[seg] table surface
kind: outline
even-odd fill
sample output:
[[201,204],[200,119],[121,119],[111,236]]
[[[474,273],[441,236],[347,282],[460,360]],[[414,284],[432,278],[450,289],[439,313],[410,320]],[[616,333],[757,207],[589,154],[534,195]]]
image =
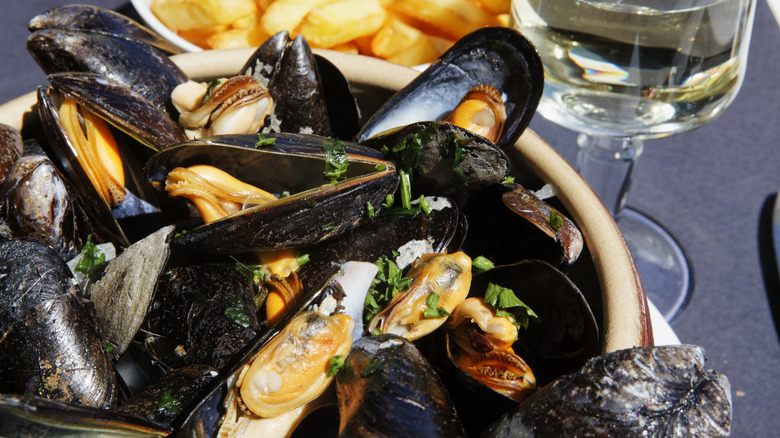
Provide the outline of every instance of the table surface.
[[[693,295],[689,305],[673,327],[682,342],[704,346],[708,357],[708,367],[726,375],[731,382],[733,399],[732,437],[775,436],[780,427],[780,415],[776,415],[780,397],[780,379],[771,376],[780,366],[780,343],[777,336],[780,319],[780,281],[772,252],[770,217],[773,203],[780,186],[780,132],[777,128],[780,121],[780,30],[765,0],[758,0],[746,78],[738,96],[721,116],[703,128],[673,137],[647,142],[635,175],[628,201],[629,206],[647,213],[662,223],[679,241],[689,255],[694,277]],[[117,0],[92,1],[15,0],[5,3],[0,19],[0,103],[17,97],[45,83],[45,77],[26,51],[27,21],[36,14],[54,6],[75,3],[91,3],[137,17],[128,2]],[[537,117],[530,126],[571,162],[576,153],[575,134]]]

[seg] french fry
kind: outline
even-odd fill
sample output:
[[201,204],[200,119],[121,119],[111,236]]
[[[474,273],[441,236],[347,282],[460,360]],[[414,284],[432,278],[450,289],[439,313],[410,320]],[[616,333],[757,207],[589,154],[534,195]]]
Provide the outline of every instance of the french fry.
[[268,5],[262,17],[260,23],[268,34],[272,35],[285,30],[292,32],[297,28],[302,20],[312,9],[337,0],[278,0]]
[[380,5],[378,0],[339,0],[310,10],[297,28],[297,32],[303,35],[313,47],[328,48],[353,40],[357,38],[375,33],[382,25],[386,16],[386,12]]
[[394,55],[418,42],[419,39],[424,38],[423,33],[417,29],[395,18],[389,18],[379,31],[375,34],[371,42],[371,50],[377,57],[387,58]]
[[230,29],[213,34],[207,41],[209,48],[214,49],[229,49],[259,46],[270,37],[261,25],[255,25],[257,26],[246,28]]
[[507,14],[510,12],[511,4],[511,0],[479,0],[479,2],[484,9],[493,14]]
[[500,25],[496,17],[469,0],[398,0],[387,3],[388,8],[395,12],[423,22],[430,26],[443,36],[453,39],[457,39],[479,28],[487,26],[496,26]]
[[151,11],[169,28],[175,31],[209,28],[220,25],[226,25],[246,15],[253,13],[258,8],[254,0],[154,0],[151,5]]
[[208,39],[216,33],[227,31],[227,26],[222,25],[213,27],[178,31],[177,34],[188,41],[204,49],[209,49]]
[[388,61],[407,66],[411,66],[423,64],[431,62],[437,58],[438,52],[431,43],[427,36],[423,35],[415,43],[392,56],[385,58]]
[[355,54],[359,54],[359,48],[356,42],[354,40],[348,42],[331,47],[330,50],[333,50],[348,53]]

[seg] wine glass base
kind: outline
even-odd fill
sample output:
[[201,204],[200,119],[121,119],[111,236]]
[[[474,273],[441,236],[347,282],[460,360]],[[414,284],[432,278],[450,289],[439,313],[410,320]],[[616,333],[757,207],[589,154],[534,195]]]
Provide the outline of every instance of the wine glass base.
[[616,221],[630,250],[644,287],[646,295],[670,324],[674,322],[688,304],[692,288],[692,272],[686,256],[678,243],[663,227],[646,216],[629,208],[624,208]]

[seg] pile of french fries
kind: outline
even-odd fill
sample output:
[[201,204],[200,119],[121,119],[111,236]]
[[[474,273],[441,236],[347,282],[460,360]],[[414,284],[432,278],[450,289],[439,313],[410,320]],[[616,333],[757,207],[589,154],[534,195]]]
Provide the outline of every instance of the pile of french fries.
[[432,62],[457,40],[468,33],[481,27],[508,25],[510,0],[153,0],[151,10],[168,28],[175,31],[183,38],[205,49],[222,49],[259,46],[270,36],[287,29],[293,36],[300,34],[306,38],[310,46],[372,56],[409,66]]

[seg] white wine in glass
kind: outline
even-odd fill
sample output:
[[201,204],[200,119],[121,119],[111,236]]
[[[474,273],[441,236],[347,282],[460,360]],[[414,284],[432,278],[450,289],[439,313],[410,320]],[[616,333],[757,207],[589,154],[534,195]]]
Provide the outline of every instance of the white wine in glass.
[[512,0],[513,24],[537,46],[545,68],[544,93],[538,109],[544,117],[565,127],[580,132],[577,168],[614,216],[630,247],[648,296],[668,321],[676,318],[687,302],[692,282],[687,260],[679,246],[663,228],[648,218],[623,206],[633,168],[643,148],[642,140],[659,138],[693,129],[707,123],[723,111],[736,96],[744,76],[756,0]]

